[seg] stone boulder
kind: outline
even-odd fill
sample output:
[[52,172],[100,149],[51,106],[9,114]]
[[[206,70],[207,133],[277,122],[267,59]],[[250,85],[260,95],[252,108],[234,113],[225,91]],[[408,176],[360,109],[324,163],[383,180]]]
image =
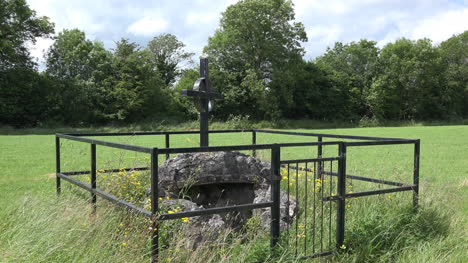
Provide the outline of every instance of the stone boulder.
[[[159,168],[159,193],[161,197],[170,197],[171,201],[169,203],[164,198],[163,205],[175,202],[181,206],[182,211],[186,211],[233,205],[258,203],[270,201],[271,164],[238,152],[206,152],[204,153],[189,153],[180,155],[165,161]],[[253,215],[261,216],[263,227],[268,228],[270,224],[270,208],[248,211],[224,213],[217,215],[194,217],[189,221],[193,224],[205,228],[206,226],[239,228]],[[284,228],[291,224],[297,209],[297,203],[292,196],[288,197],[285,191],[281,190],[281,227]]]

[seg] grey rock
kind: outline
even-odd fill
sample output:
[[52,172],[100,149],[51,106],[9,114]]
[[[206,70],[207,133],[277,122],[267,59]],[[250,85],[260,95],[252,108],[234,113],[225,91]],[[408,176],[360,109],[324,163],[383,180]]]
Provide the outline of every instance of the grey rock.
[[[250,156],[236,152],[213,152],[209,153],[193,153],[183,154],[167,160],[158,168],[159,180],[159,190],[160,196],[170,196],[171,200],[164,199],[161,203],[161,207],[178,207],[183,211],[188,211],[233,205],[269,202],[271,197],[270,183],[271,179],[271,164]],[[202,234],[204,228],[213,230],[231,228],[238,229],[253,215],[260,216],[263,226],[268,229],[270,225],[270,208],[248,211],[224,213],[207,216],[191,217],[189,223],[193,226],[197,226],[191,230]],[[298,203],[291,195],[288,199],[287,193],[281,189],[281,202],[280,206],[281,216],[281,228],[289,227],[296,213]]]
[[251,156],[236,152],[212,152],[210,153],[189,153],[180,155],[165,161],[165,162],[159,169],[159,183],[163,191],[173,194],[180,191],[191,184],[195,185],[231,183],[243,184],[241,183],[253,184],[258,186],[270,182],[270,164]]
[[[298,205],[298,201],[292,196],[288,196],[287,191],[280,190],[280,228],[283,229],[287,228],[292,222],[297,213]],[[270,208],[263,208],[259,209],[253,210],[253,215],[261,217],[263,228],[269,228],[270,226],[271,217]],[[255,192],[255,196],[254,203],[260,203],[267,202],[271,200],[271,186],[267,189],[260,189]]]

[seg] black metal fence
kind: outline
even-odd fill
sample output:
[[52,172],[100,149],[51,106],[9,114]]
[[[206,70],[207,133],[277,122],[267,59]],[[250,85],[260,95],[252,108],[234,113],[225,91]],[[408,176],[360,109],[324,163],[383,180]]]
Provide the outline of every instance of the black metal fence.
[[[271,247],[275,247],[280,237],[280,189],[287,191],[288,203],[291,196],[301,204],[292,225],[286,229],[287,242],[297,257],[317,257],[331,254],[343,245],[345,234],[346,199],[395,192],[412,191],[414,208],[418,206],[420,141],[412,139],[386,138],[280,131],[252,129],[248,130],[213,130],[209,134],[248,132],[252,134],[252,143],[247,145],[171,148],[171,135],[190,134],[200,134],[196,131],[146,132],[124,133],[102,133],[56,134],[56,186],[57,194],[61,193],[61,178],[90,192],[92,204],[95,210],[98,196],[151,219],[152,225],[151,247],[152,261],[157,262],[159,251],[159,230],[158,226],[161,221],[229,212],[265,208],[271,209]],[[172,154],[225,151],[250,151],[254,157],[261,150],[269,150],[271,163],[271,200],[267,202],[209,208],[202,210],[167,213],[159,213],[158,175],[158,158],[162,155],[168,160]],[[96,161],[96,145],[143,153],[150,155],[150,167],[128,167],[123,170],[150,170],[151,207],[150,211],[118,198],[98,188],[96,181],[97,172]],[[353,147],[388,145],[398,145],[401,144],[414,144],[413,180],[411,184],[348,174],[346,169],[347,149]],[[90,169],[82,171],[61,172],[61,143],[62,139],[86,143],[90,145]],[[110,136],[141,136],[144,135],[160,135],[165,137],[165,148],[152,148],[94,139],[85,137]],[[299,136],[305,137],[306,142],[257,144],[258,135],[264,133]],[[348,179],[392,186],[390,188],[353,192],[346,192],[346,183]],[[301,159],[288,159],[282,158],[281,152],[295,147],[316,147],[317,156],[307,156]],[[323,146],[334,146],[338,148],[335,156],[323,157]],[[90,174],[90,184],[76,180],[73,175]],[[113,172],[122,169],[112,168],[101,172]],[[324,138],[340,139],[340,141],[324,141]],[[310,142],[309,137],[314,137],[318,141]]]

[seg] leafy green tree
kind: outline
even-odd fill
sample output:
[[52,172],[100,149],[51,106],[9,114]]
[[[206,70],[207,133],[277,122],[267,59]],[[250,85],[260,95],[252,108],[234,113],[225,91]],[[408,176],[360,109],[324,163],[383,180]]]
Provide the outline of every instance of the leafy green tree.
[[117,119],[121,120],[126,119],[135,120],[147,118],[167,110],[171,100],[164,94],[162,90],[165,84],[158,73],[155,69],[155,65],[152,59],[152,54],[146,50],[142,50],[136,43],[131,42],[127,39],[123,39],[116,43],[116,47],[113,54],[112,65],[112,74],[106,79],[108,95],[107,108],[108,116],[113,119]]
[[62,100],[59,103],[61,106],[58,114],[61,114],[63,121],[68,123],[95,122],[103,119],[102,101],[106,95],[102,82],[108,75],[112,74],[111,61],[111,53],[105,49],[102,43],[98,42],[93,42],[87,39],[84,32],[77,29],[61,31],[56,40],[47,53],[46,60],[47,69],[46,70],[47,74],[61,83],[62,90],[60,92]]
[[24,0],[2,0],[0,3],[0,123],[10,124],[17,127],[32,126],[36,125],[43,120],[48,109],[47,98],[49,94],[49,89],[43,85],[43,76],[37,73],[34,68],[36,65],[32,59],[28,50],[28,44],[36,42],[36,38],[41,37],[49,37],[53,32],[53,23],[50,22],[47,17],[37,17],[35,11],[31,10]]
[[[192,68],[184,71],[181,76],[180,80],[177,83],[174,90],[175,92],[173,98],[175,103],[178,107],[177,111],[182,114],[192,119],[196,118],[198,116],[198,112],[194,106],[193,100],[191,98],[181,95],[181,91],[185,89],[192,89],[195,82],[199,77],[199,69]],[[215,109],[219,108],[218,104]],[[212,76],[209,77],[212,79]]]
[[192,62],[191,58],[193,57],[194,53],[188,52],[184,50],[185,44],[177,39],[177,37],[171,34],[166,33],[157,36],[152,39],[148,44],[147,48],[151,55],[156,67],[156,69],[166,84],[166,85],[173,84],[176,79],[182,74],[181,63],[187,62],[190,63]]
[[73,79],[86,81],[92,79],[95,72],[102,64],[110,61],[110,54],[100,42],[93,42],[87,39],[85,33],[77,29],[68,30],[66,29],[60,32],[56,40],[47,53],[47,59],[46,63],[47,67],[47,71],[50,75],[63,80],[68,80]]
[[27,44],[32,42],[34,44],[37,37],[49,37],[54,31],[54,24],[50,22],[47,17],[37,17],[35,11],[30,9],[25,0],[2,0],[0,3],[0,72],[13,68],[22,67],[31,68],[35,65],[30,56]]
[[444,94],[444,84],[443,77],[444,67],[438,50],[434,47],[429,39],[423,39],[416,41],[412,41],[404,38],[398,40],[394,43],[387,44],[381,51],[380,60],[380,67],[381,73],[373,83],[371,93],[369,97],[372,109],[377,116],[382,119],[434,119],[443,118],[445,113],[442,98]]
[[35,126],[45,119],[48,108],[47,98],[49,91],[44,84],[42,76],[36,72],[27,68],[19,67],[15,67],[1,74],[0,81],[0,123],[10,124],[16,127],[22,127]]
[[[215,69],[210,72],[219,71],[223,77],[218,78],[221,82],[212,81],[216,87],[222,87],[232,89],[226,92],[226,100],[220,104],[226,105],[225,109],[238,109],[245,115],[250,115],[256,118],[268,117],[273,118],[281,116],[281,110],[289,108],[292,103],[292,86],[289,82],[291,73],[287,72],[301,61],[304,53],[301,42],[308,40],[302,23],[294,22],[295,16],[292,1],[276,0],[244,0],[228,7],[222,15],[220,26],[216,31],[213,37],[209,37],[208,44],[204,49]],[[248,109],[238,105],[253,105],[252,100],[258,103],[266,103],[254,109]],[[288,105],[281,105],[280,98],[284,98],[283,102]]]
[[351,102],[350,109],[356,117],[371,116],[370,107],[368,100],[369,93],[373,80],[378,73],[378,66],[379,50],[375,41],[370,41],[363,39],[358,42],[353,42],[346,44],[339,42],[335,43],[333,49],[328,48],[326,53],[315,60],[323,67],[328,67],[328,69],[334,71],[334,76],[340,79],[342,83],[346,84],[351,97],[349,103]]
[[266,99],[269,92],[266,88],[264,83],[252,69],[247,70],[244,76],[238,73],[221,71],[216,69],[211,71],[212,78],[212,82],[216,84],[219,91],[223,93],[225,97],[224,100],[219,101],[217,107],[215,107],[215,115],[223,119],[227,119],[233,116],[248,116],[257,119],[264,117],[266,112],[271,113],[270,117],[278,117],[274,115],[279,111],[276,104],[271,104],[268,109]]
[[318,64],[312,61],[308,62],[304,62],[301,70],[296,75],[296,86],[294,90],[294,99],[295,107],[293,110],[293,116],[299,116],[303,118],[310,118],[320,120],[349,119],[352,115],[350,108],[350,102],[351,98],[347,84],[343,79],[340,73],[322,64]]
[[446,94],[443,98],[444,103],[445,103],[450,116],[459,116],[468,117],[468,30],[460,34],[452,37],[441,43],[440,48],[441,55],[446,68],[445,76],[447,83],[447,90]]

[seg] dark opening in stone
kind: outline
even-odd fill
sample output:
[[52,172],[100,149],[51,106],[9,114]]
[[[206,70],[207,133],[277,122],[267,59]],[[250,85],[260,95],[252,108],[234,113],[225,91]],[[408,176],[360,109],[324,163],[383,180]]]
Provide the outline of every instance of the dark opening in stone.
[[231,205],[248,204],[252,204],[255,198],[254,188],[254,184],[244,183],[223,183],[219,184],[210,184],[196,185],[192,186],[188,192],[188,196],[184,198],[189,200],[195,203],[199,206],[202,206],[206,208],[227,206]]

